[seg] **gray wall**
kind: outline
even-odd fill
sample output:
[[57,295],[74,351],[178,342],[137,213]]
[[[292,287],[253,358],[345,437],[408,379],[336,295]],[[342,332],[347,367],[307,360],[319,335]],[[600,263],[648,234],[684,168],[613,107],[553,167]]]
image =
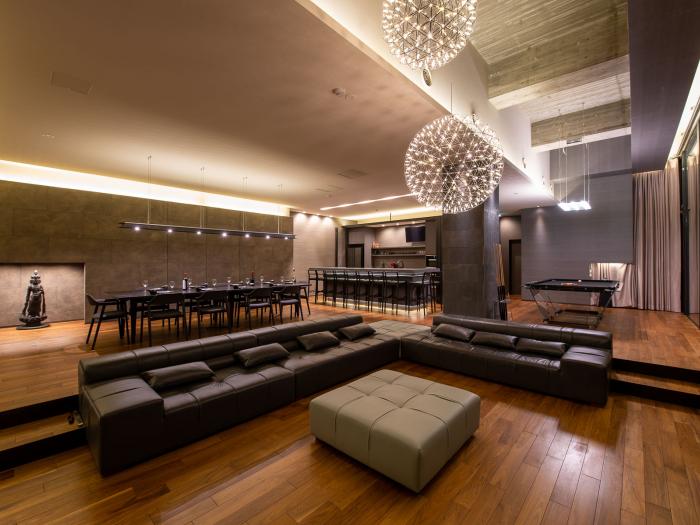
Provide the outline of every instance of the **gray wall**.
[[[589,264],[593,262],[616,262],[629,263],[633,261],[633,219],[632,174],[592,177],[590,186],[592,210],[566,213],[557,207],[527,209],[522,211],[522,250],[523,282],[552,278],[587,278],[589,274]],[[585,303],[587,298],[582,299],[581,294],[567,294],[565,301]],[[528,292],[523,295],[526,300],[531,298]]]
[[[85,291],[99,296],[108,291],[138,289],[143,278],[156,286],[172,280],[180,281],[185,271],[197,282],[213,278],[224,280],[228,275],[237,280],[253,272],[275,278],[292,272],[293,242],[280,239],[265,239],[213,236],[143,231],[137,232],[117,227],[120,221],[146,221],[146,201],[142,199],[16,183],[0,182],[0,263],[40,264],[45,263],[85,263]],[[152,222],[195,226],[199,223],[200,209],[196,206],[152,201]],[[242,227],[242,212],[211,208],[207,208],[205,226],[235,229]],[[246,228],[260,231],[277,231],[277,217],[255,214],[246,214]],[[280,218],[281,232],[292,233],[292,218]]]
[[293,266],[295,267],[297,279],[306,279],[308,267],[335,266],[335,260],[336,228],[340,225],[331,218],[298,213],[293,215],[293,225],[296,238],[294,244]]
[[500,234],[506,286],[507,288],[509,287],[510,269],[510,263],[509,240],[517,240],[522,238],[521,225],[521,216],[506,216],[500,218]]

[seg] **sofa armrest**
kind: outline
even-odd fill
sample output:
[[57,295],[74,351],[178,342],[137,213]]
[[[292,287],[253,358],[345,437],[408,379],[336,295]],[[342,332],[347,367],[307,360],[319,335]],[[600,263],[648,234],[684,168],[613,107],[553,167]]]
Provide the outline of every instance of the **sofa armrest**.
[[88,443],[102,474],[110,473],[149,457],[158,443],[163,426],[164,405],[162,397],[139,377],[127,377],[86,386],[81,389],[81,413],[85,423]]
[[561,358],[562,387],[566,396],[576,399],[602,405],[607,403],[609,373],[612,357],[611,352],[605,349],[577,346],[571,346]]

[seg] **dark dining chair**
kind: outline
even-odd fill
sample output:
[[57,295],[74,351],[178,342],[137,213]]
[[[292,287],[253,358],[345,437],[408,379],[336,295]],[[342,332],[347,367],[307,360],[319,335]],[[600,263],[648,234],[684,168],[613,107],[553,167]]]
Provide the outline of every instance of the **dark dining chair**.
[[[184,326],[186,321],[183,310],[184,296],[181,294],[165,293],[154,295],[154,296],[146,302],[144,311],[142,313],[140,335],[140,341],[143,341],[143,329],[144,319],[148,319],[148,336],[149,346],[152,346],[152,321],[157,320],[174,320],[176,327],[176,335],[179,339],[180,325],[181,318]],[[187,327],[183,326],[186,332]]]
[[[256,288],[249,292],[243,294],[242,298],[245,315],[248,321],[248,326],[250,330],[252,327],[252,312],[255,311],[259,317],[264,314],[265,310],[268,310],[268,316],[271,323],[274,324],[273,305],[273,289],[270,287],[264,287],[260,288]],[[236,325],[238,325],[239,318]]]
[[288,285],[275,290],[277,298],[275,301],[279,309],[279,314],[280,322],[283,323],[284,308],[288,305],[290,309],[289,316],[290,321],[292,318],[292,311],[294,310],[296,316],[301,316],[301,320],[304,320],[301,291],[303,287],[300,285]]
[[217,321],[218,327],[222,326],[224,319],[228,321],[227,316],[229,311],[227,291],[221,290],[211,290],[203,292],[195,297],[190,305],[189,312],[189,319],[188,324],[191,330],[192,324],[192,315],[193,311],[197,313],[198,331],[198,336],[201,337],[201,328],[204,316],[209,315],[210,319],[210,325]]
[[116,319],[118,323],[120,340],[126,332],[127,343],[130,343],[130,336],[128,328],[128,313],[126,310],[125,305],[122,301],[101,299],[96,298],[90,294],[85,294],[90,305],[94,307],[93,313],[91,317],[90,325],[85,344],[89,344],[93,326],[97,323],[91,347],[91,350],[94,350],[99,331],[103,321]]

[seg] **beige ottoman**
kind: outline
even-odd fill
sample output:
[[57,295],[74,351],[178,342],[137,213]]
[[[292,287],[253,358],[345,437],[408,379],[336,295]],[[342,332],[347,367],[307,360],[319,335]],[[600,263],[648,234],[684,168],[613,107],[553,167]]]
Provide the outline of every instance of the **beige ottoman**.
[[313,399],[310,404],[310,431],[319,439],[349,455],[357,460],[415,491],[419,492],[460,448],[479,426],[480,408],[480,397],[465,390],[388,370],[381,370]]

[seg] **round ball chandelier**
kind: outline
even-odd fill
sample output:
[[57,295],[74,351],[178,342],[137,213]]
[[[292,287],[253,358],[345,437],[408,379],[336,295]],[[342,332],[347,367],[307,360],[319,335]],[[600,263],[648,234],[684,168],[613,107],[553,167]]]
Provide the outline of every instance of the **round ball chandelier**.
[[448,63],[466,46],[467,40],[472,33],[476,16],[476,0],[384,0],[383,9],[382,26],[385,40],[389,45],[392,54],[398,57],[401,63],[408,65],[413,69],[434,70]]
[[425,206],[439,208],[446,214],[454,214],[466,211],[483,203],[493,192],[500,182],[503,170],[503,154],[500,142],[493,131],[487,126],[479,121],[476,115],[462,118],[451,114],[437,119],[423,127],[412,140],[405,155],[404,172],[406,183],[413,196]]

